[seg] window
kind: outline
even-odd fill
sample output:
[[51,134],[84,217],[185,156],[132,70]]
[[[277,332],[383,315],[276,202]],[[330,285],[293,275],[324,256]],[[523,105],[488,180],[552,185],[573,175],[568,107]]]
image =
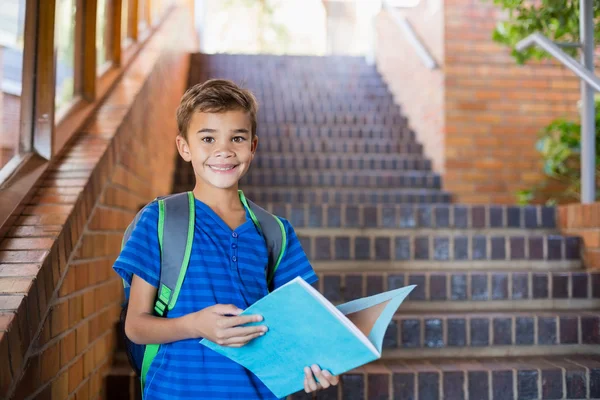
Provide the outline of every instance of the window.
[[4,0],[0,12],[0,169],[5,166],[8,162],[20,153],[20,122],[24,40],[25,8],[26,0]]
[[129,40],[132,36],[130,30],[130,26],[129,17],[130,19],[129,10],[129,6],[130,0],[122,0],[121,19],[121,43],[125,46],[128,44]]
[[[112,61],[112,39],[111,32],[112,0],[97,0],[96,29],[96,60],[97,66],[101,67]],[[98,67],[98,74],[99,74],[104,70]]]
[[75,95],[74,85],[75,81],[75,35],[76,9],[75,0],[56,0],[55,37],[56,67],[56,82],[55,105],[57,110],[71,101]]
[[151,0],[151,17],[152,21],[151,21],[153,26],[157,24],[159,21],[163,13],[163,1],[161,0]]
[[149,13],[148,7],[147,0],[138,0],[138,30],[140,33],[145,31],[147,29],[148,25],[148,11]]

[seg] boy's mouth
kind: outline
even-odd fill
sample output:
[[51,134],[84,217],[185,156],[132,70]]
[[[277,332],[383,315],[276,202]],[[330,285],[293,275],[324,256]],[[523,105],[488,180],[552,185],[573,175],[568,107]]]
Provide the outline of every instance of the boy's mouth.
[[219,173],[228,173],[233,171],[239,166],[237,165],[233,165],[229,164],[231,165],[208,165],[209,168],[213,171]]

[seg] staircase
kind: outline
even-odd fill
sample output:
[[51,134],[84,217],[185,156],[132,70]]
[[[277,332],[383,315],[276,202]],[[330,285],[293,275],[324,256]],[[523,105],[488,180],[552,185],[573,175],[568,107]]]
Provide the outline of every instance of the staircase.
[[[317,399],[422,400],[453,399],[485,400],[516,399],[600,399],[600,275],[582,270],[579,238],[561,236],[556,228],[555,209],[541,206],[461,205],[451,203],[451,194],[444,191],[440,175],[432,171],[432,166],[375,68],[367,65],[362,58],[223,55],[194,55],[192,59],[191,84],[215,77],[230,78],[254,91],[260,103],[258,127],[259,143],[258,155],[242,186],[247,196],[272,212],[291,220],[320,279],[316,287],[335,304],[410,284],[418,285],[388,327],[382,360],[342,375],[339,386],[318,393]],[[189,190],[193,185],[193,173],[180,161],[173,191]],[[300,392],[290,397],[295,400],[313,397]]]

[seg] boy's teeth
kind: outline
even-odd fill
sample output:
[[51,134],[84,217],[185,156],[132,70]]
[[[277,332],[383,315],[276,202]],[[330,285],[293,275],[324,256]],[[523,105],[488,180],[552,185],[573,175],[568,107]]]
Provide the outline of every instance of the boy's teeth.
[[217,170],[221,171],[225,171],[233,169],[233,166],[227,167],[219,167],[211,166],[211,168]]

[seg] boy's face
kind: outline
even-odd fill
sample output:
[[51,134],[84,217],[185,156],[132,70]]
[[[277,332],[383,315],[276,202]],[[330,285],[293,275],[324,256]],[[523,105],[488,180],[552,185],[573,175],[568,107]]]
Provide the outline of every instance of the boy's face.
[[220,113],[212,113],[196,112],[192,117],[189,125],[186,139],[178,134],[177,141],[178,151],[185,161],[191,162],[197,179],[197,184],[201,182],[220,189],[237,188],[238,182],[247,171],[253,159],[257,147],[258,137],[252,136],[250,118],[244,111],[234,110]]

